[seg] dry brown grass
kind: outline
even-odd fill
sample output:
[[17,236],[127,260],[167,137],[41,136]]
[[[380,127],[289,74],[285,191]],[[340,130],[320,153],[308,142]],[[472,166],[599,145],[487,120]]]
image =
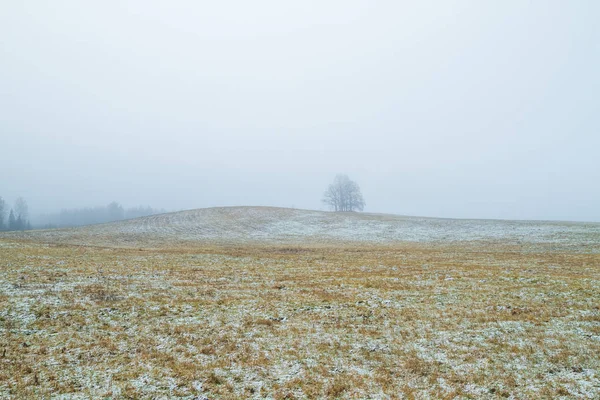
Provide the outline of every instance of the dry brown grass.
[[600,398],[600,254],[546,250],[534,252],[497,244],[492,247],[472,243],[459,246],[402,244],[384,247],[279,247],[243,246],[140,250],[48,245],[0,241],[0,398],[98,397],[111,398],[391,398]]

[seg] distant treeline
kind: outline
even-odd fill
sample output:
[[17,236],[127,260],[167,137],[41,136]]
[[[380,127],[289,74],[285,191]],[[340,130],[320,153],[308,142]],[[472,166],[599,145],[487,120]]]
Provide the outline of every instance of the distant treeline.
[[8,214],[8,220],[5,220],[8,207],[6,203],[2,197],[0,197],[0,231],[15,231],[32,229],[31,225],[28,218],[28,206],[25,200],[21,197],[17,198],[14,206]]
[[0,231],[18,231],[43,228],[48,228],[69,227],[86,225],[110,222],[158,214],[167,212],[163,209],[155,209],[148,206],[142,206],[129,208],[125,209],[122,205],[115,201],[112,202],[106,206],[101,206],[89,208],[71,209],[64,209],[58,213],[42,215],[34,219],[33,226],[29,219],[29,210],[27,202],[21,197],[17,198],[13,207],[9,209],[7,204],[1,196],[0,199]]
[[56,214],[48,214],[40,216],[38,221],[36,221],[36,226],[43,228],[70,227],[110,222],[158,214],[167,212],[163,209],[155,209],[148,206],[144,207],[142,206],[124,209],[122,205],[117,202],[112,202],[106,206],[100,206],[88,208],[72,209],[64,209]]

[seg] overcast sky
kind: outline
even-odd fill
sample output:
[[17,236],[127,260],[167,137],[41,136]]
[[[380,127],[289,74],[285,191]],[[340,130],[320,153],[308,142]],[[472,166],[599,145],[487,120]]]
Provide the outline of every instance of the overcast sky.
[[65,208],[108,204],[113,198],[126,206],[149,205],[172,210],[227,205],[267,205],[319,209],[325,188],[338,172],[346,173],[361,186],[369,212],[448,217],[591,220],[600,221],[600,1],[535,1],[280,1],[30,1],[3,1],[0,7],[0,193],[11,205],[19,194],[28,200],[31,215]]

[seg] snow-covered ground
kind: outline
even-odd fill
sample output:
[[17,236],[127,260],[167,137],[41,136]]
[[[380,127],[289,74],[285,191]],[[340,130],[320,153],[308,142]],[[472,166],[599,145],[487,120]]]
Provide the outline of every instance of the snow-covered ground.
[[150,243],[190,242],[201,241],[217,242],[314,243],[345,242],[362,242],[376,244],[387,244],[397,242],[467,242],[480,241],[519,245],[544,244],[563,247],[583,246],[588,251],[600,251],[600,223],[551,222],[544,221],[475,220],[430,218],[364,213],[338,213],[267,207],[224,207],[192,210],[146,217],[125,221],[77,228],[31,232],[20,236],[51,242],[55,241],[78,244],[88,244],[92,243],[122,246],[140,246]]
[[397,248],[348,246],[296,247],[231,246],[180,250],[143,250],[0,241],[0,399],[8,398],[287,399],[339,398],[404,399],[474,398],[493,399],[599,399],[600,391],[600,254],[563,251],[520,252],[506,247],[485,247],[485,251],[474,251],[460,243],[446,246],[409,244]]
[[193,210],[95,226],[0,235],[0,398],[276,398],[421,398],[515,398],[600,398],[600,224],[438,219],[355,213],[341,214],[278,208],[239,207]]

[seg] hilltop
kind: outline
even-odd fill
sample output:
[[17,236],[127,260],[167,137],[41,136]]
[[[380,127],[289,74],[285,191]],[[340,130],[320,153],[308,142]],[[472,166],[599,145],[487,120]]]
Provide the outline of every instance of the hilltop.
[[600,398],[600,308],[600,225],[579,223],[438,219],[359,213],[336,213],[265,207],[236,207],[199,209],[77,228],[0,234],[0,398],[76,397],[93,398],[395,398]]
[[341,213],[269,207],[216,207],[175,212],[110,223],[73,228],[35,231],[5,235],[42,242],[117,247],[157,247],[208,243],[219,244],[251,244],[255,243],[272,244],[377,244],[386,245],[404,242],[447,243],[484,242],[528,246],[534,245],[573,246],[597,249],[600,242],[600,223],[586,223],[537,221],[480,220],[428,218],[366,213]]

